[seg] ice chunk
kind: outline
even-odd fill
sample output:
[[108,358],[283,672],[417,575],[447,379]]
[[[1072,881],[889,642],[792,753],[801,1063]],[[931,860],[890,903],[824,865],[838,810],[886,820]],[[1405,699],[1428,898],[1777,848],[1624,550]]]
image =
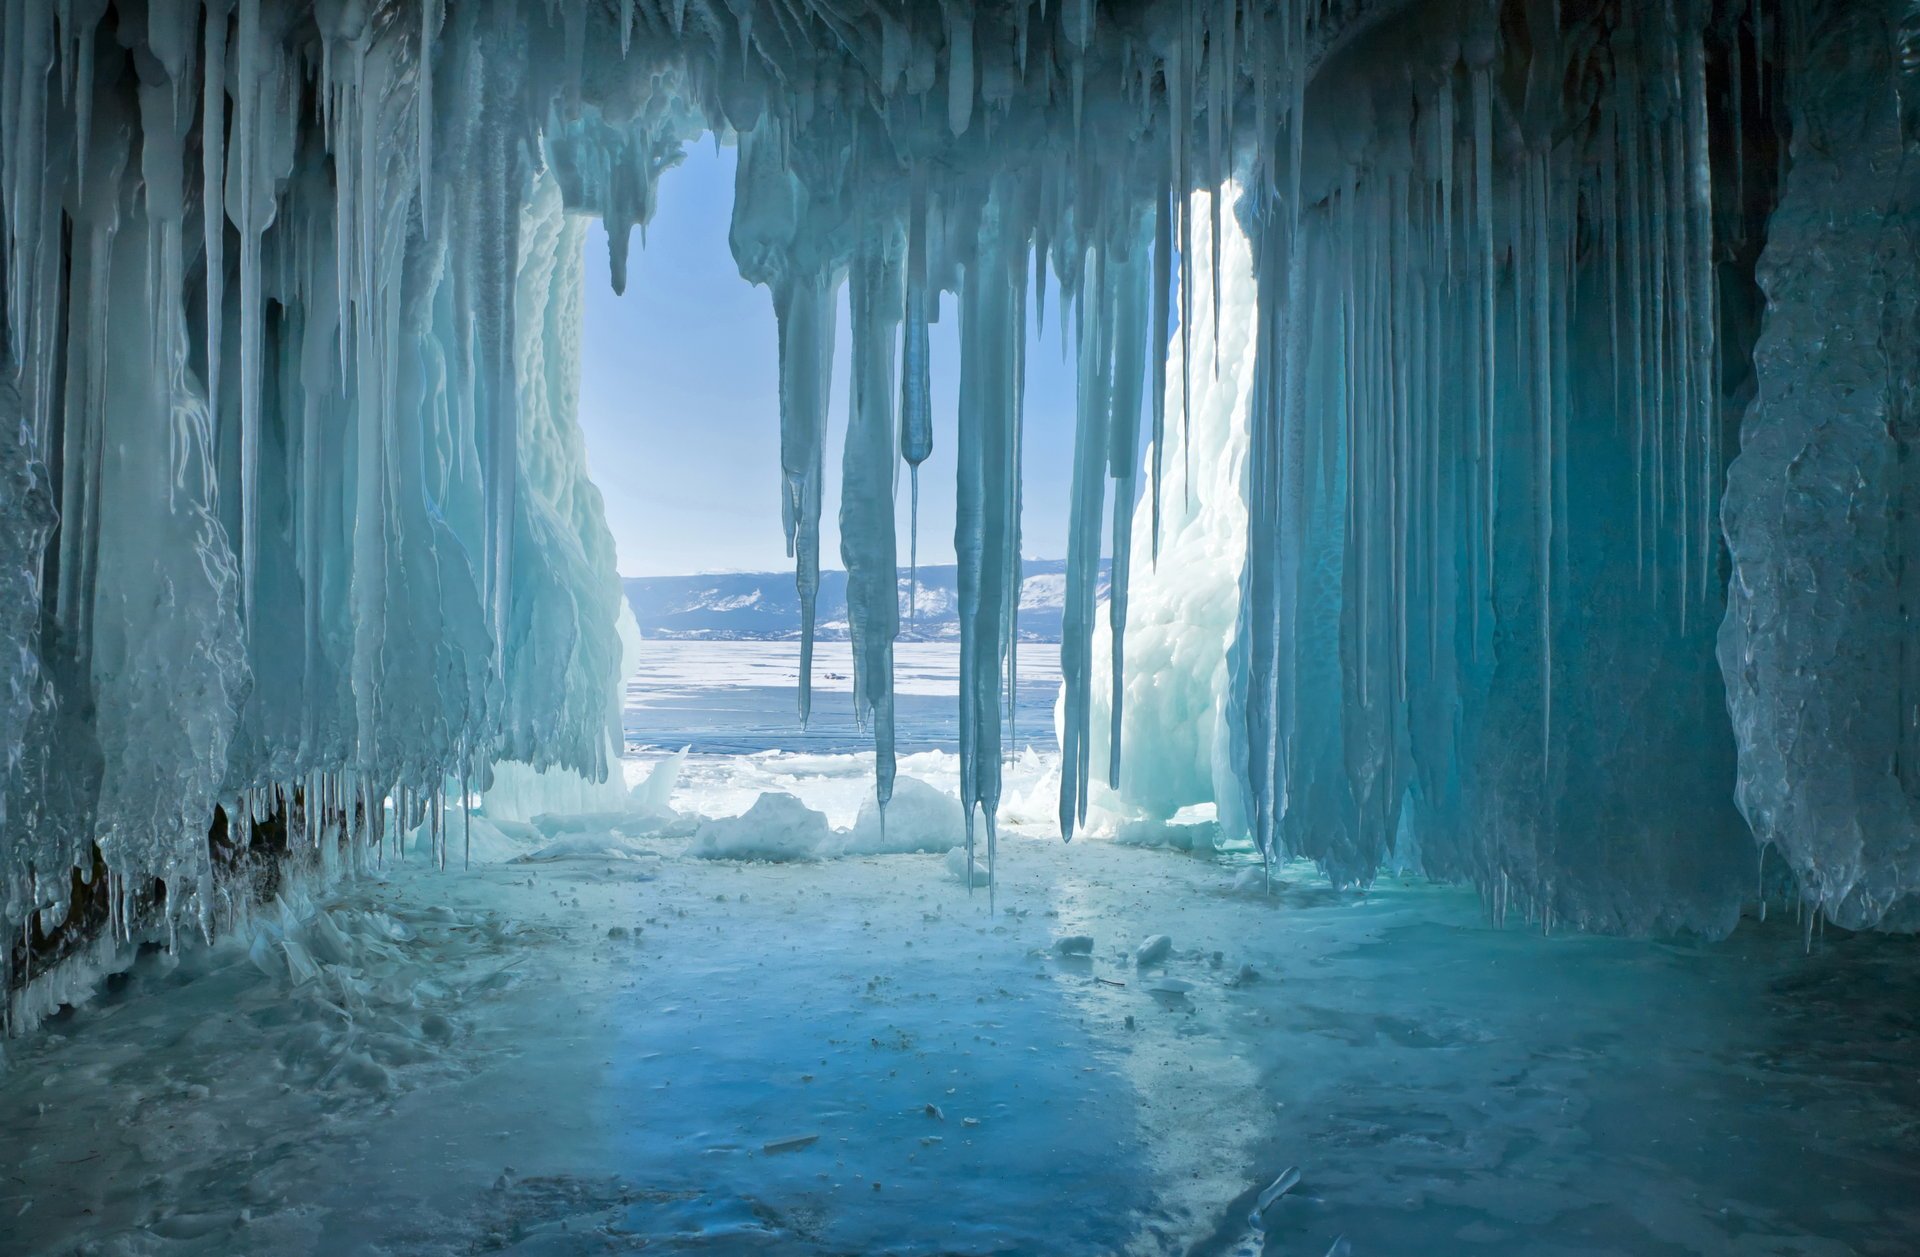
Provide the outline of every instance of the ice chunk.
[[629,801],[634,810],[650,815],[668,815],[672,814],[671,799],[691,748],[683,746],[680,750],[656,763],[642,780],[634,785],[629,792]]
[[958,799],[916,778],[902,777],[895,780],[893,797],[882,814],[872,797],[864,802],[843,849],[845,854],[937,853],[950,851],[963,836],[964,819]]
[[1077,934],[1064,936],[1054,940],[1053,949],[1057,954],[1064,956],[1090,956],[1094,946],[1094,940],[1091,935]]
[[762,1151],[767,1154],[773,1154],[797,1150],[807,1147],[818,1141],[820,1137],[817,1133],[793,1136],[772,1140],[763,1144]]
[[1164,963],[1172,954],[1173,946],[1171,938],[1163,934],[1156,934],[1146,938],[1136,950],[1134,959],[1137,967],[1143,968]]
[[782,792],[764,792],[742,816],[701,820],[687,853],[698,858],[781,861],[816,860],[832,834],[825,814],[809,809],[797,796]]
[[971,860],[965,847],[954,847],[946,856],[944,866],[948,875],[966,884],[976,887],[988,885],[990,881],[990,870],[984,861],[977,858]]
[[1297,1167],[1288,1167],[1267,1187],[1260,1194],[1249,1220],[1251,1225],[1264,1230],[1267,1223],[1266,1214],[1272,1205],[1299,1183],[1301,1175]]

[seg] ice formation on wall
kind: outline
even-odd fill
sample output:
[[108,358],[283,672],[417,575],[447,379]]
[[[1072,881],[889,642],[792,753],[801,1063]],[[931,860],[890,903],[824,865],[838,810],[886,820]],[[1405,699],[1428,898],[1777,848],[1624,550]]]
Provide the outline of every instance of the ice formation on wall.
[[[1435,875],[1474,879],[1497,911],[1596,929],[1731,928],[1753,860],[1731,798],[1733,752],[1711,640],[1722,610],[1717,488],[1736,408],[1725,405],[1716,265],[1716,189],[1737,189],[1736,153],[1715,150],[1709,119],[1709,40],[1721,72],[1770,28],[1737,11],[1710,25],[1706,5],[1626,5],[1565,30],[1551,5],[1523,6],[1530,56],[1490,9],[1426,7],[1349,45],[1319,69],[1305,104],[1306,118],[1344,116],[1332,135],[1309,130],[1297,194],[1265,195],[1260,249],[1262,364],[1254,399],[1249,577],[1242,645],[1250,666],[1248,785],[1261,846],[1315,857],[1339,880],[1363,881],[1391,855]],[[1405,90],[1378,82],[1383,59],[1407,66]]]
[[1811,897],[1840,925],[1920,927],[1913,870],[1920,838],[1920,658],[1916,654],[1913,560],[1920,555],[1913,443],[1920,435],[1920,139],[1920,12],[1913,4],[1840,6],[1795,30],[1793,160],[1760,269],[1771,312],[1754,354],[1758,387],[1728,476],[1725,524],[1734,568],[1719,646],[1740,750],[1738,800],[1759,841],[1777,851]]
[[[841,517],[861,711],[876,735],[879,799],[890,790],[895,472],[917,477],[931,445],[926,325],[948,292],[961,320],[956,531],[962,628],[962,803],[993,864],[1004,712],[1016,674],[1025,318],[1054,318],[1080,369],[1066,617],[1061,828],[1079,824],[1094,780],[1129,782],[1128,636],[1158,664],[1164,646],[1133,613],[1137,517],[1154,548],[1184,546],[1201,407],[1247,368],[1205,331],[1234,314],[1220,241],[1237,214],[1252,248],[1245,559],[1223,711],[1246,824],[1264,853],[1312,856],[1344,883],[1394,862],[1477,883],[1498,912],[1598,928],[1726,930],[1755,879],[1745,815],[1807,901],[1852,924],[1906,919],[1912,829],[1898,487],[1913,374],[1905,265],[1823,205],[1868,205],[1908,245],[1904,153],[1915,141],[1912,12],[1894,0],[1166,0],[1136,4],[713,0],[5,0],[0,36],[0,214],[5,221],[4,521],[4,910],[10,985],[74,913],[201,922],[222,887],[212,834],[340,835],[358,853],[484,784],[496,760],[603,777],[616,726],[620,651],[611,550],[573,426],[580,214],[608,221],[614,283],[684,141],[713,128],[741,145],[732,249],[779,314],[781,504],[804,603],[816,592],[836,295],[850,291],[854,372]],[[1734,721],[1713,646],[1728,595],[1719,496],[1760,342],[1759,400],[1728,506],[1735,588],[1724,650]],[[1876,155],[1837,158],[1805,137],[1853,119]],[[1094,581],[1111,543],[1114,593],[1102,616]],[[1115,701],[1095,735],[1095,666]],[[1770,312],[1753,280],[1764,245]]]
[[[1229,648],[1235,637],[1246,554],[1248,425],[1258,323],[1251,243],[1233,213],[1222,216],[1219,323],[1213,321],[1211,244],[1204,232],[1194,240],[1193,326],[1188,337],[1172,337],[1170,379],[1162,383],[1165,410],[1181,415],[1184,345],[1193,344],[1197,367],[1190,384],[1191,419],[1169,425],[1142,461],[1147,484],[1162,477],[1166,486],[1126,513],[1130,518],[1130,581],[1122,668],[1115,674],[1112,624],[1097,623],[1092,638],[1092,688],[1088,740],[1096,772],[1088,803],[1104,827],[1164,822],[1189,805],[1214,804],[1223,834],[1244,835],[1242,748],[1235,747],[1241,704]],[[1110,777],[1115,684],[1126,691],[1119,709],[1122,730],[1118,780]],[[1188,213],[1204,216],[1209,195],[1196,192]],[[1240,188],[1232,187],[1227,202],[1240,202]]]

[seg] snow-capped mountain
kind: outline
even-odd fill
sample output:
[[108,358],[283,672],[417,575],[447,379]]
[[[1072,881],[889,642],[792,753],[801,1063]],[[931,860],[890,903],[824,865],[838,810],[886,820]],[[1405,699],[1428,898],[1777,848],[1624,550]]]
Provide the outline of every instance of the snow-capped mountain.
[[[644,636],[663,639],[770,640],[797,638],[800,634],[800,606],[792,572],[726,573],[624,579],[624,588]],[[902,638],[912,641],[959,638],[957,568],[946,565],[920,568],[916,585],[903,567],[899,581]],[[1064,560],[1029,560],[1024,566],[1018,628],[1023,641],[1059,641],[1066,585]],[[848,634],[845,571],[822,571],[817,611],[818,635],[824,640],[844,639]],[[1106,597],[1108,572],[1103,563],[1097,596]]]

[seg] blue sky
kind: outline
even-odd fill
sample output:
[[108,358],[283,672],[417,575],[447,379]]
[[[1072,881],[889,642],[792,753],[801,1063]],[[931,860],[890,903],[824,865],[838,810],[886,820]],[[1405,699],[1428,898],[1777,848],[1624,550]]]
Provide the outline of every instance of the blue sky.
[[[657,213],[643,249],[636,230],[626,295],[617,298],[610,288],[604,231],[596,223],[588,235],[580,413],[592,476],[603,492],[623,576],[787,569],[779,506],[778,380],[775,323],[768,291],[741,280],[727,244],[736,150],[715,150],[710,138],[691,147],[685,164],[663,176]],[[1064,360],[1050,283],[1047,326],[1029,344],[1026,414],[1024,552],[1029,558],[1065,555],[1075,387],[1071,365]],[[955,412],[958,387],[957,314],[950,296],[932,336],[936,440],[934,456],[921,468],[920,558],[929,565],[953,562]],[[838,567],[839,466],[846,421],[847,319],[843,294],[836,358],[823,513],[822,566]],[[908,496],[904,473],[898,496],[899,552],[907,562]]]

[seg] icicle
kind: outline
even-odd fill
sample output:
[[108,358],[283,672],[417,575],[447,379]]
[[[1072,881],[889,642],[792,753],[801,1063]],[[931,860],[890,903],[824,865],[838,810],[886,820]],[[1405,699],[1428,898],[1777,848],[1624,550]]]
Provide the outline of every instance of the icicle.
[[424,222],[431,223],[431,186],[433,162],[433,96],[434,42],[443,20],[442,6],[446,0],[421,0],[422,20],[419,75],[417,91],[418,173],[421,215]]
[[239,0],[238,33],[238,97],[236,105],[237,178],[239,182],[241,314],[240,481],[241,525],[239,543],[242,558],[241,601],[243,623],[251,626],[258,564],[259,463],[262,359],[265,314],[262,302],[260,249],[263,226],[255,203],[261,179],[260,93],[261,0]]
[[1112,282],[1104,241],[1091,248],[1091,265],[1085,269],[1079,315],[1078,394],[1061,655],[1064,715],[1058,820],[1063,838],[1070,839],[1077,825],[1085,819],[1091,751],[1088,735],[1091,689],[1091,644],[1097,577],[1104,524],[1105,474],[1109,453],[1113,350],[1112,321]]
[[970,0],[959,0],[943,5],[946,23],[948,66],[948,91],[947,118],[950,131],[955,136],[963,135],[969,128],[974,107],[975,82],[973,9]]
[[[1711,609],[1715,569],[1720,420],[1717,333],[1719,317],[1713,254],[1714,209],[1704,45],[1697,18],[1687,21],[1682,70],[1685,146],[1687,163],[1686,202],[1690,211],[1688,273],[1692,288],[1690,336],[1696,397],[1687,401],[1698,409],[1701,463],[1697,518],[1700,596],[1704,608]],[[1731,90],[1738,107],[1738,31],[1734,38],[1736,78]],[[1742,140],[1736,113],[1734,150],[1738,151]]]
[[1112,389],[1107,452],[1108,474],[1114,481],[1109,611],[1111,679],[1108,781],[1111,788],[1119,789],[1122,758],[1122,734],[1125,686],[1124,649],[1130,575],[1132,523],[1138,461],[1141,391],[1145,370],[1148,288],[1147,240],[1142,230],[1131,230],[1124,258],[1117,262],[1113,299]]
[[1154,213],[1152,315],[1150,339],[1147,349],[1151,363],[1151,385],[1153,466],[1151,471],[1152,515],[1152,555],[1157,565],[1162,529],[1162,494],[1165,421],[1166,364],[1170,338],[1172,250],[1172,189],[1162,186],[1156,193]]
[[1493,213],[1491,75],[1484,63],[1473,70],[1475,208],[1478,219],[1480,321],[1482,360],[1479,364],[1478,392],[1483,406],[1481,445],[1484,463],[1483,560],[1487,589],[1476,594],[1476,600],[1491,600],[1496,567],[1495,524],[1498,487],[1498,443],[1496,427],[1497,342],[1495,246]]
[[839,278],[816,273],[786,280],[776,295],[780,348],[782,511],[789,556],[796,560],[796,586],[801,604],[801,642],[798,703],[802,726],[810,719],[812,662],[819,577],[819,536],[824,444],[833,357],[834,317]]
[[1550,158],[1544,151],[1530,157],[1528,180],[1531,200],[1528,214],[1531,310],[1538,478],[1535,490],[1538,503],[1538,534],[1543,772],[1551,763],[1553,708],[1553,559],[1555,494],[1554,395],[1556,372],[1553,351],[1553,330],[1550,304],[1554,290],[1551,275]]
[[909,611],[910,623],[917,615],[917,532],[920,466],[932,453],[933,438],[930,383],[929,308],[930,297],[927,286],[926,229],[926,195],[923,175],[915,170],[909,224],[908,253],[901,358],[900,451],[909,466],[911,485]]
[[1182,356],[1183,502],[1191,508],[1191,402],[1192,250],[1191,207],[1186,197],[1192,186],[1186,140],[1191,121],[1191,61],[1188,41],[1193,37],[1190,18],[1183,27],[1182,36],[1169,48],[1167,70],[1173,155],[1172,160],[1179,216],[1179,316]]
[[990,912],[996,876],[997,813],[1001,791],[1000,666],[1005,655],[1006,599],[1018,593],[1007,586],[1017,541],[1009,526],[1016,471],[1013,461],[1015,408],[1007,404],[1017,386],[1010,378],[1020,363],[1010,338],[1018,327],[1013,286],[1007,282],[1010,242],[1001,190],[997,187],[982,214],[979,258],[965,269],[961,298],[961,367],[955,533],[961,630],[960,699],[961,803],[967,818],[966,848],[969,887],[973,879],[976,810],[987,830]]
[[[1210,101],[1208,108],[1209,131],[1208,184],[1213,326],[1218,329],[1220,321],[1220,279],[1222,186],[1228,174],[1223,159],[1222,129],[1228,125],[1232,87],[1232,31],[1237,0],[1220,0],[1217,26],[1208,32]],[[1212,370],[1217,380],[1220,368],[1219,337],[1213,339]]]
[[850,283],[850,311],[853,337],[849,418],[844,450],[840,515],[841,551],[847,574],[848,624],[853,647],[856,718],[871,717],[876,753],[875,796],[883,821],[894,783],[893,648],[899,625],[893,484],[893,366],[895,337],[902,318],[902,272],[897,233],[870,227],[865,234],[868,243],[855,257]]

